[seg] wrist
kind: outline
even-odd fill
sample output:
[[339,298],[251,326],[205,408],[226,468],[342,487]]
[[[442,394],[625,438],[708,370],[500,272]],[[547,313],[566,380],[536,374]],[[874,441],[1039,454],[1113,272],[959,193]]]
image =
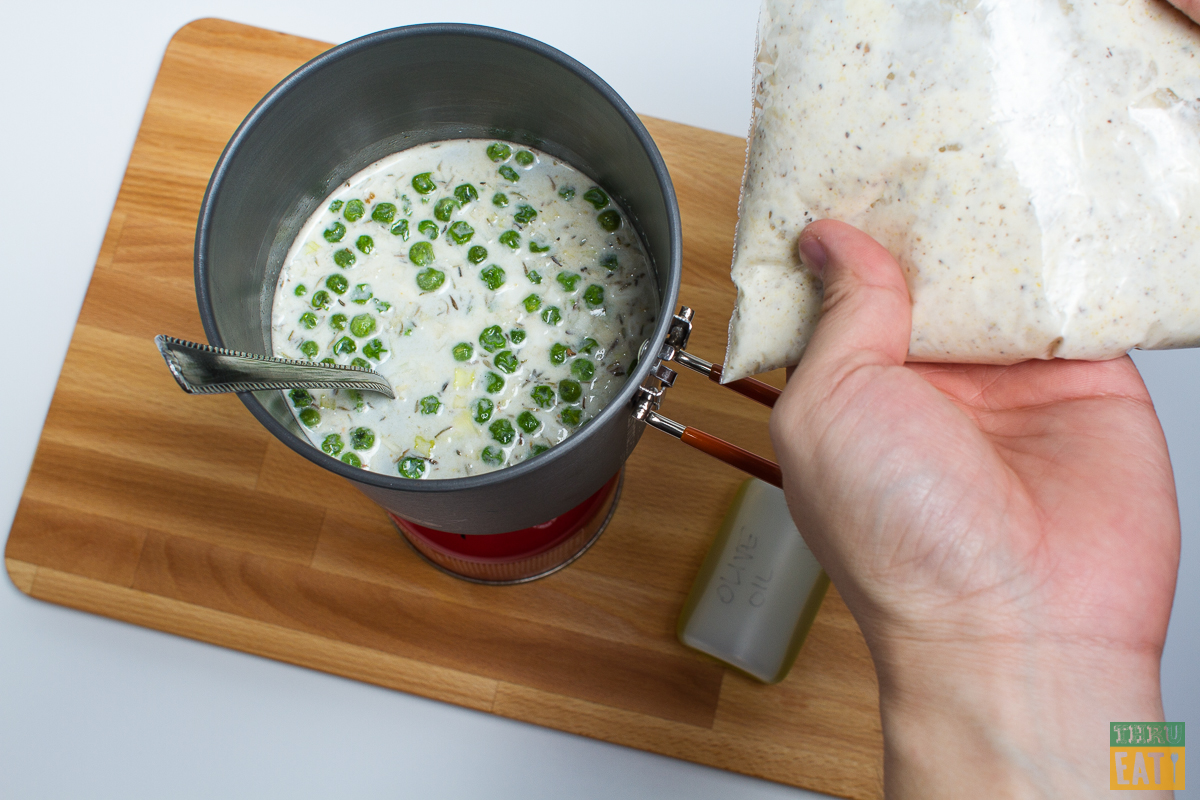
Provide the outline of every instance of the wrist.
[[885,778],[888,797],[1090,797],[1108,793],[1108,732],[1110,721],[1153,721],[1162,719],[1158,658],[1151,654],[1042,642],[998,644],[978,641],[967,644],[895,639],[872,643],[880,684],[881,714],[885,744]]

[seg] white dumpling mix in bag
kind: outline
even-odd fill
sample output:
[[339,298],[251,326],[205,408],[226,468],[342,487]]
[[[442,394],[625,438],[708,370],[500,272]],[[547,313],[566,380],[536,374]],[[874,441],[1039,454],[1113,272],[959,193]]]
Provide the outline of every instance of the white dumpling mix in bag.
[[821,283],[803,268],[796,253],[798,234],[813,219],[838,218],[873,235],[899,260],[913,299],[912,360],[1006,364],[1030,358],[1108,359],[1135,347],[1150,349],[1200,345],[1200,27],[1158,0],[764,0],[760,16],[753,117],[732,270],[738,290],[723,381],[797,363],[820,313]]

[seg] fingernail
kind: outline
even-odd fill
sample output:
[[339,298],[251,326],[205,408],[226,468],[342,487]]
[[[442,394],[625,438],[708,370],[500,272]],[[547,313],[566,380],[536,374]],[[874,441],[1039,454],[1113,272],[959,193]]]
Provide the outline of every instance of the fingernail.
[[799,247],[802,261],[808,269],[817,275],[821,275],[827,263],[828,257],[827,251],[818,238],[811,238],[800,242]]

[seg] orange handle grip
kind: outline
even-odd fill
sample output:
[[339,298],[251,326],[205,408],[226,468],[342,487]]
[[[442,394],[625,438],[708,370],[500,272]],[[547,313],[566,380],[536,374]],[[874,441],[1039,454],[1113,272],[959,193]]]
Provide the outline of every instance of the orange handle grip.
[[782,477],[780,468],[777,464],[721,439],[691,427],[685,427],[681,437],[681,441],[749,474],[769,484],[782,488]]
[[[773,407],[781,393],[781,390],[760,381],[750,378],[744,378],[725,384],[726,387],[768,407]],[[722,365],[713,363],[709,376],[712,381],[719,383],[723,372]]]

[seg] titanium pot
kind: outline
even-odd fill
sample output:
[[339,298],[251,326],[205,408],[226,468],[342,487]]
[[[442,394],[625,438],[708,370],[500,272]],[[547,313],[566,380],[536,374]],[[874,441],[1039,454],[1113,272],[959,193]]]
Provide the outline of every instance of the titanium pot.
[[[195,249],[196,292],[206,335],[212,345],[269,356],[272,299],[284,258],[299,228],[338,184],[389,153],[433,141],[460,138],[505,139],[534,146],[574,166],[620,201],[651,256],[661,303],[656,324],[644,351],[654,355],[666,341],[681,280],[681,226],[675,194],[662,156],[637,116],[607,84],[580,63],[542,43],[510,32],[472,25],[436,24],[394,28],[351,41],[318,56],[282,81],[255,107],[228,143],[210,179],[199,217]],[[656,362],[644,357],[612,402],[570,438],[538,457],[508,468],[468,478],[415,480],[353,468],[315,448],[305,437],[280,391],[241,393],[243,403],[268,430],[305,458],[349,480],[374,501],[400,517],[429,528],[463,534],[497,534],[540,524],[582,503],[614,477],[637,442],[646,424],[633,416],[634,396]]]

